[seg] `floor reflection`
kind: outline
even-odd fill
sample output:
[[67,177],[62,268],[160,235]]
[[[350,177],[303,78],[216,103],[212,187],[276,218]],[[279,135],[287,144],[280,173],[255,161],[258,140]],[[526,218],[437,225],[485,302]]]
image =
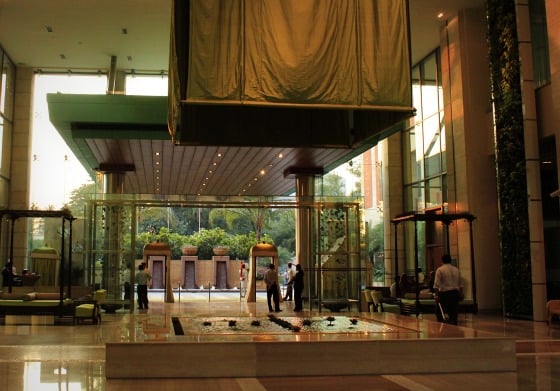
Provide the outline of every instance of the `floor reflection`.
[[[464,315],[460,316],[460,325],[477,331],[466,329],[468,333],[489,332],[517,339],[517,371],[508,373],[434,374],[398,376],[394,375],[378,376],[324,376],[309,378],[297,377],[297,358],[291,358],[294,368],[294,377],[288,378],[169,379],[119,380],[106,381],[105,376],[104,340],[135,340],[134,335],[146,335],[146,331],[162,336],[169,328],[168,321],[173,315],[187,314],[191,316],[245,316],[249,314],[263,314],[267,312],[265,298],[254,307],[239,301],[239,296],[230,297],[216,293],[209,302],[207,295],[198,297],[183,293],[180,301],[169,305],[151,294],[150,310],[146,313],[128,313],[104,314],[101,325],[58,326],[0,325],[0,391],[97,390],[139,391],[146,390],[283,390],[293,388],[304,390],[363,390],[384,389],[393,391],[404,390],[521,390],[560,390],[560,321],[556,321],[549,327],[546,323],[507,319],[492,314]],[[283,303],[284,314],[290,314],[290,303]],[[437,324],[432,327],[434,333],[445,327]],[[433,320],[433,315],[425,314],[424,319]]]
[[64,390],[70,391],[91,390],[101,390],[105,389],[104,361],[92,362],[44,361],[8,362],[0,361],[0,390],[12,391],[47,391],[51,390],[55,391]]

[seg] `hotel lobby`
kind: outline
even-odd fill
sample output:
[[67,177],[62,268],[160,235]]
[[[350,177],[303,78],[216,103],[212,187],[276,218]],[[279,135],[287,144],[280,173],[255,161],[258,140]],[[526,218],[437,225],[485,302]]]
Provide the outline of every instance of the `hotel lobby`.
[[[372,22],[338,31],[331,26],[350,26],[362,12],[335,12],[338,23],[317,23],[323,30],[305,29],[315,43],[344,42],[333,61],[323,61],[317,51],[297,58],[303,62],[279,73],[273,56],[260,61],[283,46],[285,35],[249,34],[242,49],[237,40],[213,30],[222,42],[205,41],[207,29],[190,12],[208,16],[204,4],[220,4],[239,17],[249,1],[213,2],[154,0],[109,0],[79,3],[67,0],[7,0],[0,2],[0,57],[3,67],[0,95],[1,160],[0,169],[0,208],[10,210],[34,209],[30,187],[32,166],[46,163],[34,155],[32,140],[34,82],[46,74],[95,76],[107,81],[106,94],[49,93],[49,120],[99,186],[91,197],[89,222],[77,221],[77,227],[99,224],[109,241],[78,233],[73,240],[82,240],[84,274],[90,289],[95,285],[95,256],[102,253],[110,264],[101,279],[112,301],[121,300],[121,282],[116,273],[123,253],[134,248],[122,249],[125,229],[134,233],[136,204],[177,204],[245,207],[249,197],[281,207],[287,194],[304,207],[310,199],[330,196],[315,193],[314,181],[339,165],[360,157],[365,173],[357,209],[318,235],[319,219],[302,213],[299,217],[296,256],[310,273],[318,271],[323,249],[310,243],[334,243],[348,251],[342,257],[349,282],[345,298],[355,301],[365,286],[367,255],[363,252],[363,217],[375,212],[384,226],[382,257],[385,287],[402,272],[417,276],[417,266],[434,270],[443,252],[450,253],[465,279],[465,297],[475,304],[473,313],[460,314],[458,326],[439,323],[431,313],[405,314],[318,310],[307,303],[303,313],[295,313],[291,302],[282,303],[278,319],[302,323],[309,319],[379,325],[382,331],[318,332],[296,331],[241,333],[234,329],[209,335],[191,330],[207,322],[269,321],[264,292],[258,292],[256,302],[246,303],[236,291],[150,290],[150,309],[138,312],[133,304],[112,313],[102,312],[100,324],[74,324],[69,316],[47,325],[41,317],[5,318],[0,326],[0,390],[186,390],[283,390],[291,388],[306,390],[560,390],[560,318],[547,325],[546,301],[560,298],[557,242],[560,217],[558,182],[556,100],[557,31],[533,28],[544,20],[554,27],[560,7],[552,0],[502,2],[515,8],[520,90],[521,130],[515,133],[522,155],[514,155],[495,138],[505,126],[496,123],[486,32],[499,31],[486,18],[487,5],[502,10],[500,0],[431,0],[343,2],[346,7],[380,5],[391,12],[372,16],[392,37],[375,43],[378,56],[366,55],[375,35]],[[0,254],[22,270],[30,264],[32,227],[18,225],[10,231],[2,224]],[[398,228],[391,220],[411,211],[420,215],[472,212],[472,226],[459,222]],[[142,76],[172,79],[167,96],[135,96],[126,94],[126,79]],[[179,45],[192,31],[185,28],[170,40],[171,17],[186,17],[201,34],[190,43],[194,57]],[[506,193],[500,179],[520,177],[524,178]],[[295,102],[269,94],[268,88],[289,91]],[[224,74],[215,78],[214,57],[224,59]],[[389,75],[363,71],[375,63],[391,71]],[[333,94],[323,103],[308,85]],[[277,13],[243,15],[278,22]],[[504,176],[504,161],[523,171]],[[319,296],[325,292],[318,279],[309,283]],[[240,34],[239,25],[225,18],[223,25]],[[271,30],[290,27],[290,23],[271,23]],[[340,216],[337,202],[326,219]],[[288,8],[300,16],[297,0]],[[257,39],[271,39],[272,44],[260,46]],[[320,73],[326,70],[332,78],[329,84]],[[513,226],[519,236],[505,236]],[[234,58],[244,69],[229,66]],[[321,202],[312,203],[324,215]],[[266,3],[281,8],[282,1]]]

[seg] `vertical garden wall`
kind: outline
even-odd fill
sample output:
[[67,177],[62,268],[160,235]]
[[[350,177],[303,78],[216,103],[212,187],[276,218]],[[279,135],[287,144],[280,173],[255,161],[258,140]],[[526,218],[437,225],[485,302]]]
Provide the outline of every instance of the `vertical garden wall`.
[[528,318],[532,317],[531,259],[530,250],[527,184],[525,161],[523,110],[516,18],[515,0],[487,0],[488,41],[491,76],[491,83],[495,122],[495,150],[498,190],[499,224],[502,267],[503,303],[505,316]]

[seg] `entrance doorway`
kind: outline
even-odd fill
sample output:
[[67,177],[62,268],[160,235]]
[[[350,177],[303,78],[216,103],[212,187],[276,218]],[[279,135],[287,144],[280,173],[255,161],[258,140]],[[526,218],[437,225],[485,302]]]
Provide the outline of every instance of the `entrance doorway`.
[[183,278],[184,284],[183,288],[186,289],[196,289],[195,282],[196,281],[195,276],[195,262],[193,261],[185,261],[184,264],[184,273]]
[[165,256],[150,256],[148,259],[148,263],[152,277],[152,281],[151,288],[154,289],[165,289]]
[[226,261],[217,261],[216,264],[216,288],[219,289],[227,289],[227,268]]

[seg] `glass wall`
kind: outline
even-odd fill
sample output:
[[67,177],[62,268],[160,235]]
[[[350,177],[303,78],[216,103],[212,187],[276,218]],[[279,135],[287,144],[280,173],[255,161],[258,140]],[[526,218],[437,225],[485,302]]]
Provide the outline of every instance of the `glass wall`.
[[529,2],[531,30],[533,68],[536,88],[546,85],[551,82],[548,32],[546,17],[545,0],[533,0]]
[[447,202],[446,173],[446,156],[445,129],[443,121],[443,97],[441,81],[441,73],[439,57],[439,50],[431,54],[420,63],[414,67],[412,72],[413,104],[417,111],[417,115],[411,120],[409,128],[404,133],[403,143],[405,196],[405,211],[420,211],[440,206]]
[[130,73],[126,75],[125,83],[126,95],[138,95],[161,96],[168,96],[168,79],[167,75],[162,73],[158,75],[150,74],[144,74]]
[[[438,49],[429,55],[412,69],[413,104],[417,111],[416,116],[410,121],[408,129],[404,132],[403,143],[404,168],[403,177],[404,210],[408,212],[422,212],[431,213],[444,210],[447,200],[446,151],[440,54]],[[441,224],[420,222],[413,225],[406,225],[404,234],[407,259],[406,274],[414,275],[414,258],[415,248],[418,248],[418,263],[426,274],[433,270],[444,250],[441,231]]]
[[32,142],[30,192],[30,204],[40,209],[58,209],[69,203],[73,191],[88,183],[92,183],[92,172],[84,168],[62,137],[50,121],[47,100],[47,94],[51,93],[104,95],[107,87],[107,79],[106,75],[67,73],[38,73],[34,76]]
[[[125,281],[133,282],[136,267],[142,260],[137,252],[138,237],[142,232],[137,232],[138,222],[143,208],[172,208],[177,207],[190,209],[235,208],[252,209],[256,208],[289,209],[304,211],[309,217],[309,241],[311,252],[309,262],[302,262],[306,269],[306,283],[304,296],[309,298],[314,309],[326,303],[336,310],[338,305],[346,306],[359,299],[361,289],[366,286],[367,260],[362,251],[365,247],[360,234],[363,228],[360,218],[360,204],[357,200],[344,197],[318,198],[302,207],[295,197],[267,197],[266,202],[259,198],[240,197],[229,202],[217,202],[213,197],[192,199],[182,196],[169,195],[164,199],[148,195],[112,195],[96,195],[88,202],[87,235],[85,250],[88,260],[86,270],[86,282],[107,290],[108,300],[114,303],[121,303],[127,308],[133,308],[134,295],[127,296]],[[207,281],[217,282],[218,271],[214,261],[198,259],[191,270],[195,276],[194,286],[199,287]],[[173,258],[169,268],[171,288],[176,289],[180,283],[186,284],[186,265],[182,258]],[[175,247],[169,235],[161,241]],[[210,279],[201,279],[206,274]]]

